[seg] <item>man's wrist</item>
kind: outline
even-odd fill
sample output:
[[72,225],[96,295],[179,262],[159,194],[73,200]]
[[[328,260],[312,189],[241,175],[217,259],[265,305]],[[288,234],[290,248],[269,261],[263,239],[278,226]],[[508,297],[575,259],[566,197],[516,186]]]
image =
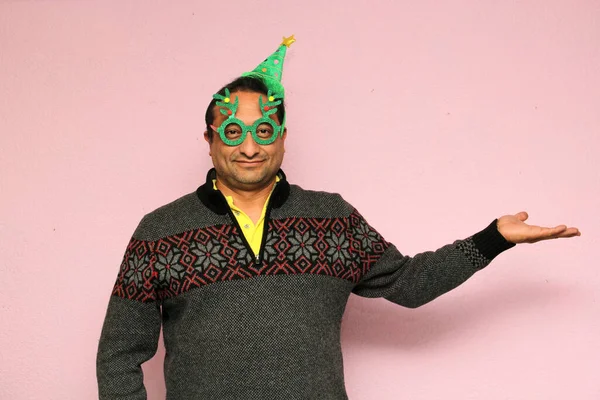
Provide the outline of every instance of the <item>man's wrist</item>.
[[515,244],[507,240],[500,232],[497,225],[499,219],[495,219],[494,221],[481,231],[473,235],[472,239],[475,245],[483,256],[490,260],[491,260],[504,251],[509,249],[515,246]]

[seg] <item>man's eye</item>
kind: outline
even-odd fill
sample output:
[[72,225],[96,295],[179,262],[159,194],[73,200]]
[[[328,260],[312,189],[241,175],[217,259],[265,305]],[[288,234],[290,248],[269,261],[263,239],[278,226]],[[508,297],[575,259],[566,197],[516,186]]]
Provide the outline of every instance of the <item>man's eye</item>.
[[271,137],[273,133],[273,129],[269,126],[262,126],[262,125],[257,128],[257,135],[261,138],[269,138]]
[[231,126],[227,126],[224,131],[226,137],[231,138],[239,137],[241,134],[241,128],[235,125]]

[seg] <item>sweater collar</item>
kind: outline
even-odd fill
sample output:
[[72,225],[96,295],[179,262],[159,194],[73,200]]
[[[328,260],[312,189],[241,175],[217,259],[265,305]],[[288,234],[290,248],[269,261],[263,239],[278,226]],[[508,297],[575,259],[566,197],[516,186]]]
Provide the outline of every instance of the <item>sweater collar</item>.
[[[213,188],[213,179],[216,179],[216,170],[213,168],[208,171],[206,178],[206,182],[196,190],[196,194],[203,204],[214,212],[221,215],[228,214],[229,206],[222,192]],[[285,173],[280,169],[277,174],[280,179],[278,183],[275,186],[270,199],[272,209],[273,208],[278,208],[282,206],[289,196],[290,190],[290,186],[287,181]]]

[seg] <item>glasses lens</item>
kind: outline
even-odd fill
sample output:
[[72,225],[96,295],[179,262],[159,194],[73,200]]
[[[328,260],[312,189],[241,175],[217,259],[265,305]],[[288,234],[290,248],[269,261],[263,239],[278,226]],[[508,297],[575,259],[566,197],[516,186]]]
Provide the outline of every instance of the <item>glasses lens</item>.
[[233,141],[239,139],[242,135],[242,131],[241,127],[237,124],[230,124],[225,127],[224,132],[225,137],[229,140]]
[[267,140],[271,138],[272,137],[274,133],[274,129],[272,125],[267,123],[262,123],[257,127],[256,132],[256,134],[259,138],[263,140]]

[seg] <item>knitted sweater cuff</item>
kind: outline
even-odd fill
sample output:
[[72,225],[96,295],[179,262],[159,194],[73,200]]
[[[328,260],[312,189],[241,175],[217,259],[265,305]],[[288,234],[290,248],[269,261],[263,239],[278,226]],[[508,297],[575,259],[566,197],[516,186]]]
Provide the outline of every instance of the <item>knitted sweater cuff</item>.
[[497,229],[497,219],[495,219],[488,227],[472,236],[472,240],[482,255],[491,261],[493,259],[502,252],[515,246],[515,244],[506,240]]

